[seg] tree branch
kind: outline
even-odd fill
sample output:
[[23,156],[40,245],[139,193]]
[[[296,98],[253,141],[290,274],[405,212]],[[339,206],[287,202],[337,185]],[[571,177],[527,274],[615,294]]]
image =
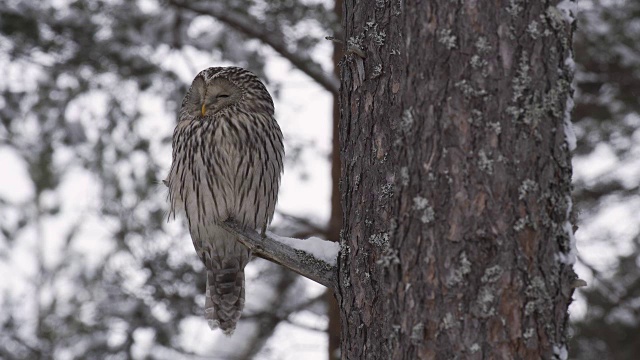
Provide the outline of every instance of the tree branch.
[[287,221],[283,221],[279,226],[273,226],[274,232],[289,237],[303,239],[316,236],[325,239],[332,241],[328,233],[326,228],[316,224],[308,219],[280,211],[276,209],[276,213],[283,217]]
[[195,6],[187,2],[172,0],[168,2],[180,8],[189,10],[202,15],[208,15],[213,17],[242,33],[250,37],[255,38],[268,45],[302,71],[327,90],[337,96],[339,88],[338,80],[324,72],[319,64],[314,61],[305,54],[289,50],[287,45],[281,37],[268,30],[259,20],[251,18],[246,15],[241,15],[228,10],[221,4],[214,2],[209,2],[206,7]]
[[304,251],[293,248],[283,244],[267,234],[263,237],[256,232],[244,230],[241,226],[231,220],[220,224],[226,230],[238,235],[239,240],[255,254],[263,258],[281,265],[301,275],[332,289],[336,289],[337,279],[337,267],[316,258],[312,255]]

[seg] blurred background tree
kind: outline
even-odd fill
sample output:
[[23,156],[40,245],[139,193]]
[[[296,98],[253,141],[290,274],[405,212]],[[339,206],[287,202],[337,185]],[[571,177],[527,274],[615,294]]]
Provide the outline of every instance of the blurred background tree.
[[[248,271],[248,302],[242,324],[232,339],[222,339],[219,332],[211,332],[202,319],[204,275],[181,222],[166,224],[166,191],[159,184],[168,171],[175,114],[186,89],[197,72],[208,66],[227,64],[247,67],[264,78],[277,98],[286,85],[305,77],[285,73],[291,68],[312,80],[296,85],[330,95],[338,91],[331,58],[332,44],[323,38],[333,34],[338,22],[332,5],[321,2],[261,1],[184,2],[174,1],[79,1],[7,1],[0,4],[0,149],[6,181],[0,198],[2,275],[0,357],[9,359],[80,358],[197,358],[201,356],[224,359],[250,358],[262,351],[261,358],[282,355],[265,344],[282,321],[313,336],[327,330],[325,291],[277,266],[256,260]],[[295,101],[285,100],[290,108],[278,112],[287,140],[289,184],[309,172],[330,184],[328,167],[312,163],[326,162],[331,146],[312,145],[308,139],[296,138],[287,123],[310,127],[309,121],[331,122],[331,108],[308,120],[310,110],[297,111]],[[327,203],[319,211],[293,216],[279,213],[276,232],[291,236],[319,235],[331,239]],[[273,70],[270,63],[284,59],[292,65]],[[297,101],[313,100],[315,108],[331,104],[316,97]],[[310,348],[326,358],[326,347]]]
[[[335,74],[342,46],[325,40],[325,35],[339,38],[341,1],[239,0],[216,1],[140,0],[19,1],[7,0],[0,3],[0,166],[3,171],[0,189],[0,357],[8,359],[143,358],[210,358],[214,359],[279,358],[336,358],[338,332],[331,320],[331,294],[277,266],[256,259],[247,270],[247,308],[237,332],[230,340],[210,331],[202,318],[204,278],[187,233],[179,222],[166,223],[166,192],[158,182],[165,177],[171,158],[170,141],[177,109],[188,85],[198,71],[208,66],[230,64],[247,67],[265,79],[276,98],[278,117],[286,137],[287,156],[285,186],[315,192],[318,184],[328,183],[326,202],[287,206],[287,199],[304,197],[284,187],[274,231],[282,235],[302,237],[316,235],[337,241],[341,218],[337,182],[340,164],[331,157],[331,129],[318,141],[296,134],[295,128],[311,127],[322,121],[329,130],[338,122],[337,106],[330,104],[339,89]],[[574,312],[573,357],[580,359],[603,358],[632,359],[640,336],[639,204],[640,86],[640,6],[636,1],[591,1],[581,1],[575,51],[577,88],[574,115],[578,144],[574,159],[575,202],[579,212],[578,246],[582,259],[577,271],[590,285],[580,293]],[[305,348],[291,341],[297,334],[327,345]],[[294,92],[302,92],[307,99],[292,98]]]
[[573,118],[578,138],[578,146],[574,154],[574,197],[579,213],[577,237],[580,260],[577,270],[590,285],[580,291],[573,321],[574,333],[569,355],[576,359],[637,359],[640,355],[640,163],[640,53],[640,1],[579,1],[581,10],[575,40],[575,51],[577,88]]

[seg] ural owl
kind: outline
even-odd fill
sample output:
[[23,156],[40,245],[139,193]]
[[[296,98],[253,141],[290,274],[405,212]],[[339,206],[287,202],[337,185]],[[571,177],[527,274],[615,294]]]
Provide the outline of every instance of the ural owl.
[[228,335],[233,332],[244,305],[244,268],[250,259],[251,251],[238,241],[236,236],[218,225],[231,218],[248,229],[265,229],[273,217],[283,166],[284,150],[281,131],[274,117],[274,106],[270,94],[256,75],[240,67],[211,67],[200,72],[193,81],[183,100],[173,138],[172,166],[165,183],[169,187],[170,215],[180,211],[184,211],[195,249],[207,271],[205,316],[211,328],[219,327]]

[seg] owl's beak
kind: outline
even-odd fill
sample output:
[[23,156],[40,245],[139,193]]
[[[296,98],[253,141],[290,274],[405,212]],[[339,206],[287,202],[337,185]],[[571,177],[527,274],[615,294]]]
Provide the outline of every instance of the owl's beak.
[[204,116],[206,112],[206,108],[204,103],[203,103],[201,108],[201,112],[202,116]]

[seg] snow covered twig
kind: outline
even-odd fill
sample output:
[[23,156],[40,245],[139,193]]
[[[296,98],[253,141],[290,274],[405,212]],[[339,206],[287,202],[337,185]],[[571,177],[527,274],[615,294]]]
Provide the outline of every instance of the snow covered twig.
[[337,268],[335,264],[339,248],[338,244],[315,238],[306,240],[283,238],[271,233],[267,233],[264,238],[259,233],[244,229],[234,221],[228,221],[221,224],[225,229],[238,235],[239,240],[256,255],[283,266],[328,288],[335,289],[337,282]]

